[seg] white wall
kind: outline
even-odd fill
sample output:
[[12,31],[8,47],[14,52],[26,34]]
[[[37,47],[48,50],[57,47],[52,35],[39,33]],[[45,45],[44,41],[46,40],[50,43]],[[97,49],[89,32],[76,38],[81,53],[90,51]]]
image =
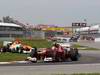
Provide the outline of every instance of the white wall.
[[100,42],[100,38],[95,38],[95,42]]

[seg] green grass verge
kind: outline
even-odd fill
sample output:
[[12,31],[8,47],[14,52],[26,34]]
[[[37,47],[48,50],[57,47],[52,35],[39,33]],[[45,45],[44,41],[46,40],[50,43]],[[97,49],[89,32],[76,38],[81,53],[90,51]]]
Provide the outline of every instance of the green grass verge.
[[87,48],[82,50],[100,50],[100,49],[95,48],[85,47]]
[[74,75],[100,75],[100,73],[82,73],[80,74],[71,74]]
[[0,42],[0,46],[1,48],[3,44],[1,40]]
[[41,48],[47,48],[52,46],[52,42],[50,42],[46,40],[41,39],[37,39],[33,40],[35,39],[32,40],[22,39],[22,43],[29,45],[33,47],[36,46],[34,47]]
[[100,75],[100,73],[80,73],[78,74],[51,74],[54,75]]
[[73,47],[78,48],[80,50],[100,50],[100,49],[90,47],[86,46],[82,46],[78,44],[74,44]]
[[78,47],[76,48],[80,47],[84,47],[86,46],[82,46],[78,44],[74,44],[73,47]]
[[12,53],[6,52],[8,53],[0,53],[0,62],[5,62],[12,61],[16,61],[25,60],[27,58],[28,54],[22,54],[16,53]]
[[[42,48],[47,48],[52,47],[52,42],[48,41],[45,39],[33,39],[31,40],[23,38],[20,38],[23,44],[29,45],[33,47]],[[74,47],[75,47],[79,49],[80,50],[100,50],[100,49],[87,47],[88,46],[82,46],[78,44],[74,44],[73,48]],[[0,47],[2,47],[2,41],[0,41]]]
[[[52,42],[48,41],[45,39],[32,39],[32,40],[20,38],[20,39],[22,42],[24,44],[34,47],[34,46],[38,48],[48,48],[52,46]],[[3,43],[2,42],[4,41],[0,41],[0,47],[2,47]]]

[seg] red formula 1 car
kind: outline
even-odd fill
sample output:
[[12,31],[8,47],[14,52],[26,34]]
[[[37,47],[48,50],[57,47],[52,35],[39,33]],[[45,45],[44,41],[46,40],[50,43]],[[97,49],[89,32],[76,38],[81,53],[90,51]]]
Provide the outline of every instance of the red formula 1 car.
[[42,50],[37,52],[35,51],[34,53],[34,48],[32,53],[30,58],[29,56],[27,59],[33,62],[38,62],[36,61],[41,60],[45,62],[54,62],[65,61],[69,59],[71,59],[73,61],[77,61],[78,60],[79,52],[78,54],[78,49],[76,48],[70,48],[70,50],[64,49],[64,50],[63,54],[60,54],[56,51],[54,51],[50,48],[46,48]]

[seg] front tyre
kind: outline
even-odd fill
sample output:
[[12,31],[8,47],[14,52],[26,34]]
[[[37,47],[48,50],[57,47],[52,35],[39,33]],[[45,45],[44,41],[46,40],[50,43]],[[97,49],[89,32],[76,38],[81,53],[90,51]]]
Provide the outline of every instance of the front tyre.
[[70,59],[73,61],[78,61],[78,55],[74,54],[76,55],[71,55]]
[[79,58],[79,54],[77,49],[72,49],[71,53],[70,58],[72,61],[78,61]]

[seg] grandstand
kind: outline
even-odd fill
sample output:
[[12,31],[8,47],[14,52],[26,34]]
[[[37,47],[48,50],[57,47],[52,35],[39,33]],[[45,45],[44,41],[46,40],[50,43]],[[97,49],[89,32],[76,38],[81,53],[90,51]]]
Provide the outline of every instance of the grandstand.
[[23,37],[24,35],[24,31],[22,26],[16,24],[10,23],[2,23],[1,21],[0,26],[0,38],[6,38],[11,37],[9,38],[13,37],[11,38],[16,37]]

